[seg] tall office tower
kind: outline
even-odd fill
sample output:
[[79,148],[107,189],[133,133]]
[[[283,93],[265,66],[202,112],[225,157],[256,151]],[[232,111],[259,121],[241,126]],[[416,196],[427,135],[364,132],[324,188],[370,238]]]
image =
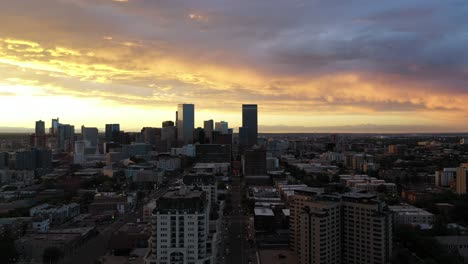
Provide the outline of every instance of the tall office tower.
[[174,122],[172,121],[164,121],[163,123],[162,121],[162,125],[163,129],[165,127],[172,127],[174,126]]
[[182,142],[185,144],[192,144],[193,142],[194,119],[194,105],[192,104],[179,104],[178,106],[177,117],[177,133],[178,141]]
[[342,212],[343,216],[342,221],[342,263],[357,264],[379,264],[390,263],[390,258],[392,254],[392,225],[391,214],[384,202],[377,199],[375,195],[358,193],[347,193],[342,196]]
[[34,146],[40,148],[44,148],[46,144],[45,124],[46,123],[41,120],[37,121],[36,120],[35,129],[35,135]]
[[212,120],[207,120],[205,121],[204,122],[204,127],[205,135],[207,139],[207,143],[212,143],[212,136],[214,128],[214,121]]
[[222,132],[220,133],[223,134],[228,134],[228,130],[229,130],[228,126],[228,122],[222,121],[218,122],[216,122],[215,125],[215,130]]
[[88,142],[89,143],[89,147],[96,147],[98,143],[98,129],[94,127],[88,127],[82,126],[81,129],[82,139]]
[[383,264],[389,263],[392,249],[392,229],[391,214],[385,204],[377,199],[375,195],[358,193],[348,193],[341,195],[324,195],[312,190],[306,190],[319,188],[307,188],[296,191],[291,200],[291,215],[290,219],[291,233],[291,247],[298,256],[300,264],[321,263]]
[[105,127],[105,138],[106,142],[119,142],[120,140],[120,125],[118,124],[106,124]]
[[74,126],[67,124],[58,124],[57,133],[57,147],[66,151],[71,151],[73,148],[74,142],[75,130]]
[[152,218],[152,236],[150,246],[151,250],[145,259],[147,264],[163,264],[171,263],[186,264],[191,263],[195,264],[214,263],[214,257],[217,253],[211,252],[209,245],[209,210],[207,198],[204,192],[196,190],[187,190],[184,188],[176,191],[168,191],[156,201],[156,207],[153,211]]
[[58,128],[60,123],[59,122],[59,118],[55,118],[57,119],[52,119],[50,131],[49,132],[51,136],[56,136],[58,133]]
[[239,130],[239,135],[240,145],[244,147],[251,147],[257,143],[258,133],[258,110],[257,105],[249,104],[242,104],[242,126]]
[[456,181],[456,190],[457,194],[466,194],[468,187],[467,189],[468,179],[467,181],[468,174],[468,163],[463,163],[465,164],[461,164],[460,167],[457,168]]

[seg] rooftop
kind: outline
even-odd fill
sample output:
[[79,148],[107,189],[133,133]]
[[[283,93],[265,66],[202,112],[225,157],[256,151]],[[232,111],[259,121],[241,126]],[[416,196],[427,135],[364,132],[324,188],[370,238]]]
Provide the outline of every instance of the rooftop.
[[272,209],[266,208],[255,208],[254,210],[255,216],[274,216],[274,211],[273,213]]

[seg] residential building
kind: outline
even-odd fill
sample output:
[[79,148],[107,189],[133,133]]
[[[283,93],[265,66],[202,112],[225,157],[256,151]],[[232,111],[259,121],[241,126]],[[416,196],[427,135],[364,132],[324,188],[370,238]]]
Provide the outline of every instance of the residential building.
[[187,190],[183,188],[179,190],[167,192],[157,200],[157,207],[153,210],[152,237],[150,241],[150,251],[146,258],[146,264],[164,264],[168,263],[187,264],[214,264],[216,253],[211,251],[208,247],[209,231],[209,208],[206,197],[204,192],[197,190]]
[[377,199],[375,195],[358,193],[348,193],[340,195],[321,195],[316,191],[309,191],[305,189],[295,190],[295,194],[291,199],[290,216],[291,242],[290,246],[298,256],[298,263],[302,264],[317,263],[343,263],[366,264],[382,264],[389,263],[392,249],[392,223],[391,214],[385,204]]
[[456,183],[456,190],[457,194],[466,194],[467,192],[467,188],[468,180],[467,182],[468,172],[468,163],[464,163],[466,164],[461,164],[461,166],[457,168]]

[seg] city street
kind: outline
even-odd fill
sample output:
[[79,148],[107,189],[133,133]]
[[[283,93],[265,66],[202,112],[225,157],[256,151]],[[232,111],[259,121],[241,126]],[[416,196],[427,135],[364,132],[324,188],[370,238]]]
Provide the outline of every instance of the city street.
[[246,209],[242,207],[241,194],[241,180],[239,176],[234,176],[231,188],[231,199],[233,208],[231,215],[226,216],[226,220],[228,228],[228,237],[226,240],[226,264],[241,264],[256,263],[255,250],[249,245],[247,232],[248,226],[248,216],[245,216],[243,212]]

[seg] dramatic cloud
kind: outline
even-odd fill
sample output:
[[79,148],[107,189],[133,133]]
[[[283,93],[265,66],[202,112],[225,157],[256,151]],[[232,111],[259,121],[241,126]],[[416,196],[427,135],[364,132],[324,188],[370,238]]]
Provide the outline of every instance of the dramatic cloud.
[[[16,103],[33,102],[35,107],[46,101],[53,110],[40,112],[44,119],[51,113],[77,119],[76,109],[58,109],[66,101],[87,109],[77,121],[101,127],[109,116],[93,114],[113,109],[122,114],[110,116],[130,128],[137,128],[139,120],[129,115],[141,115],[142,121],[151,118],[154,126],[164,119],[174,119],[170,114],[179,102],[194,102],[197,108],[197,124],[206,118],[232,119],[231,125],[240,126],[240,103],[256,103],[260,105],[260,122],[267,131],[273,125],[284,124],[290,127],[332,127],[372,123],[383,129],[387,126],[407,127],[407,129],[439,127],[435,130],[466,131],[468,90],[468,55],[465,51],[468,40],[468,2],[455,0],[375,1],[370,0],[352,1],[279,1],[225,1],[203,0],[199,1],[107,0],[14,0],[0,3],[0,65],[0,98],[11,103],[1,105],[1,110]],[[38,117],[25,110],[2,125],[27,126]]]

